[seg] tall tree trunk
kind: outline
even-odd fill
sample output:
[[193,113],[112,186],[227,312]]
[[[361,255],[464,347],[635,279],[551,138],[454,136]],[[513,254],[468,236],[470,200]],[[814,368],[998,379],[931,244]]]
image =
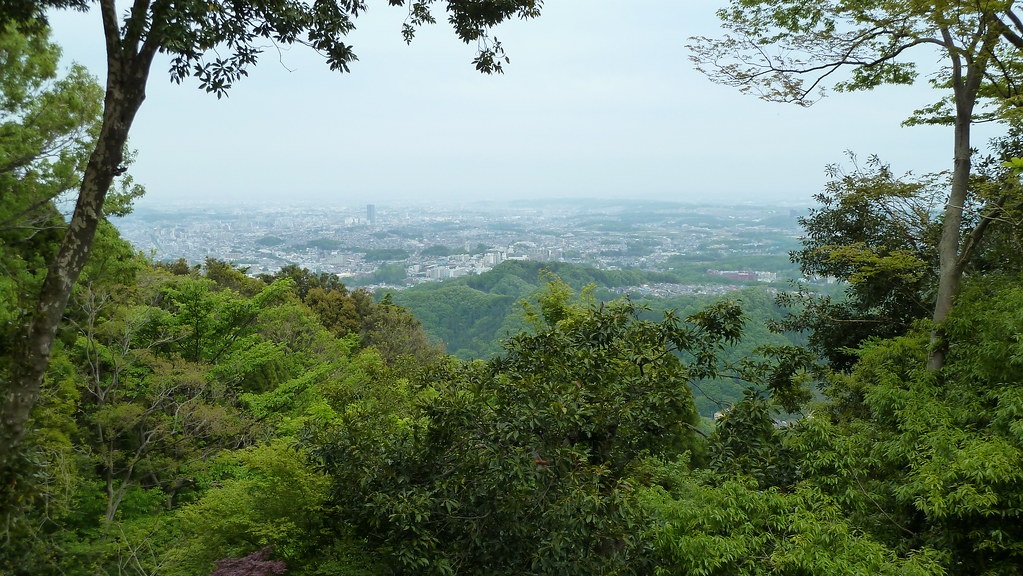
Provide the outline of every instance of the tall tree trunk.
[[934,372],[944,367],[948,345],[945,337],[944,322],[952,308],[959,292],[964,265],[961,255],[963,210],[968,196],[971,171],[971,129],[976,101],[987,60],[989,47],[986,42],[974,55],[974,61],[967,61],[965,68],[959,56],[953,56],[953,88],[955,96],[956,114],[954,129],[954,162],[949,197],[944,211],[939,249],[939,272],[937,293],[932,317],[933,325],[927,362],[927,370]]
[[940,369],[944,366],[947,349],[943,324],[953,306],[956,297],[959,291],[962,272],[959,260],[963,206],[967,196],[969,175],[971,170],[970,151],[970,123],[957,120],[955,128],[954,167],[948,203],[945,206],[941,238],[939,244],[939,281],[932,319],[934,324],[931,335],[931,343],[927,363],[928,370],[935,371]]
[[[122,50],[115,19],[113,25],[105,18],[108,53],[108,72],[101,131],[85,171],[74,211],[56,257],[49,265],[35,309],[26,315],[18,333],[0,412],[0,473],[6,473],[17,446],[24,436],[31,411],[38,398],[49,362],[55,337],[74,285],[87,262],[99,221],[103,218],[102,206],[113,181],[119,173],[125,147],[131,125],[145,97],[145,88],[154,50],[138,54],[132,49]],[[112,4],[104,3],[104,17],[109,16]]]

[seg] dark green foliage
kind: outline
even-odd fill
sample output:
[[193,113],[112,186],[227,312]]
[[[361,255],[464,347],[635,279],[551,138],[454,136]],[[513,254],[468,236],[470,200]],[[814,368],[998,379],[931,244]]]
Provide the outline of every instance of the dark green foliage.
[[[799,418],[779,415],[779,404],[801,405],[816,373],[805,351],[777,345],[764,357],[744,343],[738,363],[729,361],[746,315],[729,299],[701,311],[694,297],[667,314],[624,300],[601,304],[588,289],[580,298],[557,280],[525,307],[524,329],[505,340],[501,354],[487,362],[459,362],[430,351],[414,317],[392,303],[296,269],[257,291],[239,270],[215,261],[177,276],[140,260],[109,228],[102,232],[92,264],[83,273],[27,446],[24,468],[33,484],[7,493],[8,532],[14,540],[2,553],[3,569],[15,574],[114,574],[135,553],[142,569],[178,576],[211,573],[218,559],[241,559],[267,547],[294,575],[455,574],[1012,574],[1018,568],[1023,508],[1023,444],[1019,437],[1018,333],[1023,332],[1023,294],[1015,277],[980,279],[965,293],[949,322],[950,359],[940,378],[923,370],[927,334],[873,341],[859,351],[854,371],[827,379],[825,398]],[[710,385],[737,369],[749,389],[703,439],[690,387]],[[733,294],[756,315],[774,315],[769,294],[753,290]],[[493,283],[494,298],[528,284],[512,275]],[[475,292],[462,283],[463,301]],[[295,278],[307,286],[303,302]]]
[[754,480],[760,488],[789,486],[795,477],[796,463],[792,453],[783,444],[779,428],[787,427],[789,423],[772,417],[774,410],[770,403],[759,394],[749,391],[743,399],[732,407],[718,422],[708,444],[710,468],[724,477],[748,476]]
[[467,279],[466,284],[472,288],[485,292],[492,292],[494,285],[509,277],[515,277],[530,284],[537,285],[537,280],[545,270],[555,275],[574,289],[579,290],[588,285],[593,284],[604,287],[617,287],[635,285],[653,282],[673,282],[677,279],[669,274],[632,270],[600,270],[592,267],[562,262],[537,262],[524,260],[502,262],[489,273]]
[[798,221],[807,230],[800,249],[791,255],[805,278],[836,278],[846,285],[845,298],[836,298],[802,288],[798,293],[786,292],[779,297],[779,302],[795,311],[780,326],[784,329],[809,332],[809,347],[825,358],[837,369],[849,369],[855,361],[854,348],[870,337],[892,337],[904,333],[913,321],[928,316],[933,308],[932,294],[937,282],[937,240],[941,225],[932,218],[942,182],[935,177],[911,180],[896,178],[888,166],[873,157],[861,168],[852,157],[854,171],[846,172],[839,166],[829,166],[830,181],[823,192],[815,196],[820,205]]
[[299,245],[295,245],[294,248],[300,250],[304,250],[313,249],[326,251],[333,250],[340,250],[344,245],[342,241],[326,238],[320,238],[318,239],[311,240]]
[[[22,575],[283,573],[305,576],[394,574],[808,574],[997,575],[1018,573],[1023,561],[1023,352],[1018,229],[994,224],[975,245],[969,285],[945,325],[949,356],[940,373],[924,369],[930,338],[915,322],[930,295],[934,265],[927,182],[901,183],[879,164],[851,174],[837,174],[821,209],[806,218],[808,237],[797,257],[805,272],[841,277],[850,283],[848,301],[813,300],[799,321],[814,330],[810,344],[844,371],[823,378],[810,353],[764,327],[778,312],[764,290],[749,289],[718,298],[599,302],[589,288],[577,299],[568,285],[616,287],[678,278],[635,271],[600,271],[572,265],[508,262],[488,274],[374,299],[366,291],[350,290],[334,276],[292,267],[258,280],[222,260],[152,266],[101,222],[90,261],[78,278],[27,433],[0,486],[0,573]],[[24,151],[34,158],[0,173],[0,213],[0,363],[11,363],[13,336],[63,232],[50,198],[76,176],[82,155],[70,153],[51,163],[38,154],[62,129],[87,140],[94,88],[24,83],[14,71],[51,69],[52,49],[36,39],[8,36],[0,44],[10,54],[1,83],[7,103],[0,148],[9,164]],[[252,58],[245,19],[276,7],[184,2],[170,10],[183,17],[209,16],[211,26],[177,30],[176,66],[219,43],[228,45],[222,69],[196,68],[207,88],[221,93]],[[966,231],[988,218],[1018,221],[1017,171],[996,161],[971,183],[982,202],[967,212]],[[451,3],[453,25],[468,36],[510,14],[534,15],[536,2]],[[363,7],[309,4],[266,25],[270,31],[288,35],[303,14],[322,19],[302,25],[329,32]],[[492,358],[468,363],[445,357],[402,303],[408,298],[430,326],[460,338],[458,353]],[[712,430],[699,416],[690,387],[712,391],[728,408]],[[885,68],[853,82],[901,81],[899,70]],[[499,46],[490,45],[476,64],[485,70],[499,66]],[[410,5],[410,26],[429,21],[426,1]],[[130,191],[108,203],[109,214],[124,212]],[[805,408],[817,382],[826,394]],[[814,12],[784,16],[797,25]],[[539,273],[551,266],[566,282]],[[606,222],[607,228],[630,228],[631,222]]]
[[[385,426],[391,431],[381,438],[380,423],[355,414],[317,432],[310,442],[313,450],[335,481],[334,498],[348,519],[391,559],[394,570],[408,573],[587,574],[639,571],[641,549],[633,528],[641,519],[634,508],[632,472],[647,455],[673,457],[696,446],[694,428],[698,420],[687,382],[715,371],[711,356],[723,342],[736,338],[740,320],[734,308],[723,306],[683,321],[669,315],[659,322],[640,321],[630,302],[572,304],[567,286],[555,282],[539,302],[532,333],[515,336],[505,344],[505,354],[489,362],[440,365],[419,375],[414,383],[418,398],[413,411]],[[688,366],[674,353],[683,349],[697,360]],[[365,506],[345,506],[354,493]]]
[[[457,254],[463,254],[468,253],[468,250],[456,248],[450,248],[446,246],[438,244],[425,248],[419,252],[419,257],[444,257]],[[476,249],[473,253],[476,254],[486,252],[486,247],[482,245],[478,245]]]
[[355,248],[354,251],[361,251],[365,252],[365,260],[372,262],[384,262],[400,260],[404,260],[409,257],[409,253],[401,249],[361,249]]
[[253,296],[257,294],[265,287],[265,283],[247,275],[248,269],[237,267],[230,263],[211,257],[207,257],[202,267],[203,276],[215,282],[219,289],[229,289],[247,296]]
[[267,283],[284,278],[290,278],[293,283],[294,289],[300,299],[305,300],[310,290],[318,288],[326,292],[338,292],[343,296],[348,294],[348,290],[336,275],[322,272],[317,274],[293,264],[288,264],[272,275],[260,275],[260,279]]
[[522,284],[522,291],[507,295],[481,292],[461,283],[450,283],[426,284],[414,290],[405,290],[395,294],[394,300],[411,311],[422,321],[427,332],[443,341],[451,353],[464,358],[494,356],[499,350],[499,339],[513,332],[500,332],[506,317],[512,315],[520,298],[537,289],[533,284]]
[[[798,245],[792,238],[785,238],[784,242],[780,241],[773,243],[770,254],[736,254],[739,248],[704,248],[692,253],[673,256],[665,261],[661,267],[677,278],[677,282],[692,284],[730,284],[741,285],[749,283],[709,273],[709,270],[768,271],[777,273],[779,280],[778,285],[799,276],[799,268],[791,262],[785,253]],[[757,242],[762,242],[763,238],[758,238]]]
[[386,298],[379,304],[371,305],[361,319],[360,332],[363,344],[377,349],[386,360],[393,361],[405,356],[415,361],[415,365],[424,365],[438,359],[443,353],[443,347],[431,342],[418,319],[406,309],[392,303]]
[[[547,274],[554,274],[577,291],[591,284],[601,287],[601,298],[613,299],[619,296],[605,289],[659,282],[676,282],[676,278],[670,275],[636,270],[605,271],[586,266],[564,263],[543,263],[528,261],[508,261],[481,275],[421,285],[393,294],[394,301],[407,308],[420,319],[429,335],[445,343],[449,352],[463,359],[493,357],[501,351],[499,342],[527,328],[522,320],[520,303],[542,291]],[[755,319],[751,327],[756,333],[754,341],[765,344],[789,344],[789,339],[769,334],[762,323],[768,319],[781,319],[773,302],[750,291],[739,297]],[[651,307],[651,314],[644,313],[645,317],[655,318],[663,311],[678,308],[689,314],[714,301],[715,297],[680,297],[666,300],[656,299],[642,300],[642,305]],[[729,393],[727,399],[741,397],[741,390],[737,395]],[[708,404],[708,414],[714,411]]]
[[284,243],[284,240],[278,237],[274,236],[265,236],[254,241],[256,245],[269,247],[278,246]]
[[357,305],[357,299],[349,295],[347,290],[326,290],[318,287],[310,289],[303,300],[308,307],[316,314],[323,326],[339,337],[352,333],[358,333],[362,322]]
[[[792,346],[804,343],[798,335],[773,333],[769,327],[784,318],[784,309],[778,306],[770,289],[748,288],[730,293],[725,297],[707,296],[680,296],[666,299],[648,298],[637,300],[637,304],[650,309],[640,314],[645,318],[652,318],[667,311],[676,311],[681,315],[694,314],[707,305],[724,300],[735,302],[741,306],[746,318],[742,340],[721,351],[720,358],[729,369],[722,377],[694,382],[697,408],[702,416],[709,417],[727,409],[742,399],[746,390],[755,383],[761,391],[769,391],[780,401],[785,394],[789,397],[785,404],[789,410],[796,411],[796,404],[806,399],[807,388],[798,369],[805,367],[804,355]],[[785,360],[783,352],[790,356]],[[796,376],[795,382],[790,376]]]
[[395,262],[383,264],[368,277],[367,283],[374,284],[382,284],[401,285],[407,277],[406,267],[400,263]]
[[[449,352],[461,358],[492,358],[501,352],[501,341],[528,328],[521,315],[521,303],[542,290],[544,263],[516,261],[504,263],[493,270],[478,276],[422,285],[395,293],[394,299],[415,314],[429,334],[445,343]],[[747,316],[744,339],[721,353],[723,361],[738,368],[744,359],[756,356],[758,347],[772,346],[779,351],[804,341],[796,335],[772,333],[768,326],[778,323],[784,316],[784,310],[776,304],[769,289],[749,288],[729,294],[726,298],[739,302]],[[701,415],[708,417],[740,400],[748,383],[734,378],[719,378],[694,383],[697,389],[696,402]],[[717,301],[722,297],[693,295],[668,298],[644,298],[635,300],[641,318],[654,321],[670,310],[686,317]],[[776,376],[774,388],[790,395],[789,408],[806,398],[806,385],[781,389],[781,362],[770,365]],[[599,271],[583,266],[567,265],[580,282],[600,278]],[[629,282],[647,283],[653,280],[637,271],[626,271]],[[743,370],[746,380],[753,378],[752,370]],[[538,276],[524,279],[525,275],[537,270]],[[768,367],[762,359],[756,365]],[[614,296],[601,290],[601,296]],[[756,381],[766,380],[757,376]],[[765,382],[765,389],[772,387]]]

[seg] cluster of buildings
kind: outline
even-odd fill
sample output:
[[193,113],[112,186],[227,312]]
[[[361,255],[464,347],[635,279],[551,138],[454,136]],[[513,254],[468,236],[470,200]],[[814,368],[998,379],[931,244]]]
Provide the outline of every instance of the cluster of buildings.
[[[798,232],[795,219],[787,208],[686,206],[681,204],[610,201],[537,201],[507,204],[466,204],[387,206],[372,204],[356,206],[242,206],[172,207],[144,206],[117,222],[122,234],[140,250],[159,260],[183,259],[196,264],[210,257],[230,261],[253,273],[271,273],[289,264],[338,275],[351,284],[381,282],[384,270],[392,286],[403,269],[403,284],[437,281],[484,272],[507,260],[564,261],[591,265],[603,269],[634,268],[657,270],[675,256],[705,252],[748,255],[781,253],[790,248]],[[776,280],[774,271],[720,271],[711,272],[729,280],[764,282]]]
[[706,273],[710,276],[716,276],[733,280],[752,283],[759,282],[774,282],[778,280],[778,275],[776,272],[753,270],[722,270],[708,269]]

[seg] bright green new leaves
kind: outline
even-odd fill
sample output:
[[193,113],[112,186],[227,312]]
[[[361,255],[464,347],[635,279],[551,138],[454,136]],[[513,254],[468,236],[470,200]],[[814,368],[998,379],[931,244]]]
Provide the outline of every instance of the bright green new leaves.
[[708,474],[689,474],[669,465],[661,485],[641,491],[641,499],[654,515],[647,530],[653,551],[654,575],[691,574],[695,576],[800,576],[808,574],[825,576],[870,575],[936,576],[944,573],[934,552],[928,551],[902,556],[849,524],[842,509],[825,494],[809,485],[800,485],[793,491],[773,489],[756,491],[750,484],[734,480],[722,482]]
[[212,280],[187,278],[168,286],[165,293],[173,305],[172,309],[183,332],[183,337],[175,342],[175,346],[184,358],[192,361],[216,363],[235,350],[241,350],[253,344],[255,335],[255,320],[262,310],[281,302],[290,289],[290,284],[285,281],[277,282],[266,287],[251,299],[239,299],[231,291],[217,291]]
[[1023,333],[1023,320],[1019,312],[1023,298],[1016,282],[987,281],[967,289],[947,325],[952,343],[942,379],[922,369],[928,338],[920,333],[867,346],[853,374],[835,380],[828,394],[835,399],[795,437],[804,475],[841,503],[853,521],[896,548],[930,547],[941,552],[950,574],[1007,574],[1015,572],[1023,558],[1023,448],[1021,417],[1019,334]]
[[312,547],[318,543],[310,537],[324,524],[326,511],[323,506],[329,485],[327,477],[311,469],[304,453],[279,440],[272,443],[223,454],[215,463],[213,471],[206,480],[213,488],[199,501],[184,507],[179,513],[180,529],[189,536],[181,541],[172,554],[175,558],[172,574],[204,574],[209,572],[214,562],[221,558],[241,556],[271,545],[279,557],[291,561],[315,555]]

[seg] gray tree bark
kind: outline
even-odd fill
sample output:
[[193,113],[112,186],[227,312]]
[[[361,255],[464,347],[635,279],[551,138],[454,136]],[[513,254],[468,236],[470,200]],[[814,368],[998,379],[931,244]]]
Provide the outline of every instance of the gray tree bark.
[[[952,86],[954,93],[956,110],[953,147],[954,161],[949,197],[944,210],[941,237],[939,243],[939,270],[938,285],[932,319],[933,325],[927,362],[927,370],[934,372],[944,367],[948,346],[945,336],[944,323],[955,302],[959,292],[967,254],[962,249],[962,233],[963,211],[969,192],[969,180],[971,172],[971,131],[978,94],[991,51],[998,41],[998,34],[993,29],[979,41],[977,50],[961,53],[950,49],[952,65]],[[949,47],[954,45],[948,30],[942,30]]]
[[128,135],[136,114],[145,98],[145,88],[153,58],[158,48],[158,41],[150,36],[143,44],[139,38],[121,38],[114,0],[102,0],[100,4],[106,42],[108,71],[101,131],[85,171],[75,208],[56,257],[49,265],[35,309],[27,314],[16,336],[16,343],[0,411],[0,473],[6,473],[19,444],[24,437],[31,412],[38,399],[49,363],[54,340],[74,285],[88,260],[98,225],[103,216],[103,203],[114,179],[119,172]]

